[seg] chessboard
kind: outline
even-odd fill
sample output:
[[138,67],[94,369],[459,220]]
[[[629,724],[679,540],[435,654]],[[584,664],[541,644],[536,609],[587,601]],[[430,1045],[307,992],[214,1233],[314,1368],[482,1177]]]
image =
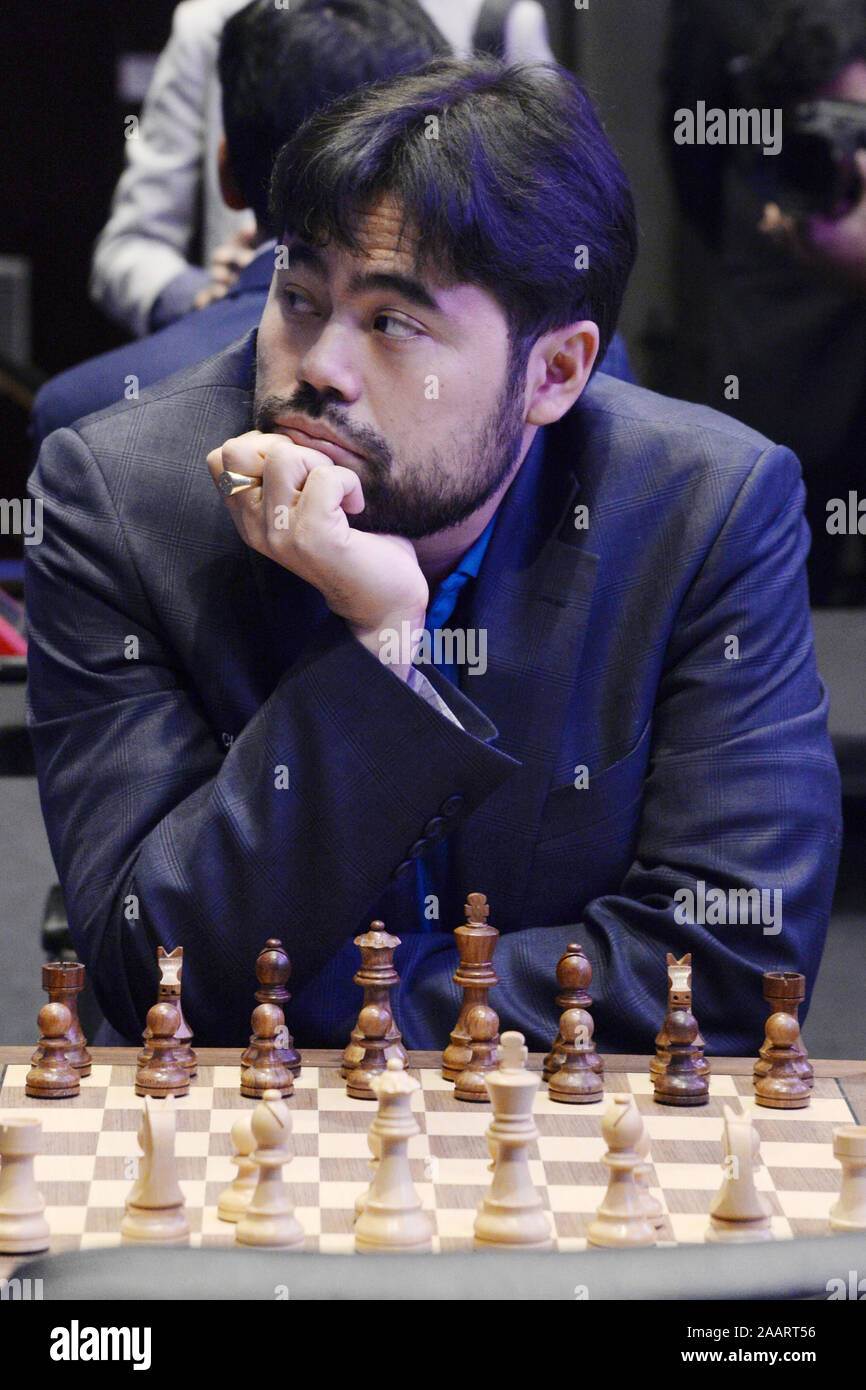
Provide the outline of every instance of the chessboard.
[[[864,1121],[865,1064],[816,1062],[813,1096],[807,1109],[763,1110],[753,1100],[750,1059],[711,1059],[710,1101],[695,1108],[666,1107],[654,1101],[647,1058],[605,1057],[605,1098],[590,1105],[567,1105],[552,1101],[542,1085],[533,1112],[540,1137],[531,1152],[530,1171],[550,1218],[558,1251],[580,1251],[607,1184],[600,1119],[614,1092],[631,1092],[648,1127],[653,1171],[650,1187],[667,1214],[660,1244],[703,1242],[710,1202],[722,1182],[721,1145],[724,1105],[748,1112],[756,1123],[762,1153],[755,1184],[770,1200],[773,1236],[781,1240],[829,1234],[828,1213],[838,1194],[841,1171],[831,1152],[834,1127]],[[135,1049],[92,1049],[93,1067],[76,1098],[46,1101],[28,1098],[23,1088],[31,1049],[0,1048],[0,1117],[36,1115],[42,1120],[42,1149],[34,1173],[46,1201],[52,1253],[119,1245],[124,1202],[137,1175],[137,1133],[144,1102],[134,1095]],[[338,1069],[339,1053],[308,1053],[288,1103],[293,1117],[293,1159],[284,1171],[311,1252],[352,1252],[354,1203],[371,1181],[367,1132],[377,1105],[348,1097]],[[437,1054],[410,1054],[410,1071],[422,1083],[412,1102],[421,1133],[410,1141],[413,1179],[424,1204],[435,1216],[434,1252],[471,1249],[474,1216],[491,1178],[485,1132],[492,1118],[489,1104],[458,1101],[439,1073]],[[176,1100],[178,1174],[192,1228],[191,1246],[233,1246],[235,1228],[216,1217],[218,1194],[234,1177],[230,1128],[240,1111],[257,1103],[239,1096],[240,1069],[235,1054],[222,1049],[199,1051],[199,1071],[187,1097]],[[0,1277],[21,1261],[0,1256]],[[529,1062],[540,1071],[540,1055]]]

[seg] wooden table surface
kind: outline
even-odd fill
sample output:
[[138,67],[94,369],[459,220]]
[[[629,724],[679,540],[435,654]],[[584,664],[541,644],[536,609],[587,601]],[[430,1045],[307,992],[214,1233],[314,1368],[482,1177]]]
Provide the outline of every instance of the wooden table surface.
[[[836,1079],[859,1124],[866,1124],[866,1060],[818,1059],[810,1058],[816,1076]],[[104,1065],[133,1065],[138,1049],[133,1047],[91,1047],[90,1051],[94,1063]],[[649,1057],[630,1054],[602,1054],[606,1072],[622,1071],[641,1072],[648,1068]],[[755,1058],[710,1057],[711,1075],[748,1075],[753,1067]],[[224,1048],[196,1048],[200,1066],[230,1066],[239,1064],[240,1049]],[[339,1067],[342,1057],[342,1049],[302,1050],[302,1058],[308,1066]],[[0,1046],[0,1066],[29,1063],[36,1043],[26,1046]],[[410,1068],[438,1068],[441,1064],[441,1052],[410,1052]],[[543,1054],[530,1054],[529,1065],[536,1070],[541,1070]]]

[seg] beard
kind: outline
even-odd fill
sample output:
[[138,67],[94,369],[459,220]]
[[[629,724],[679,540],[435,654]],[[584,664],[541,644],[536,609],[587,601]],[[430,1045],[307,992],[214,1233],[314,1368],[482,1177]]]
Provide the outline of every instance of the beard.
[[[289,398],[255,395],[254,426],[265,433],[273,431],[277,417],[294,411],[332,426],[364,460],[357,470],[363,488],[365,508],[361,514],[348,516],[353,529],[417,540],[457,526],[479,509],[502,485],[519,456],[525,422],[525,375],[528,353],[513,344],[500,398],[470,438],[462,428],[446,445],[411,463],[397,461],[386,440],[372,428],[351,423],[332,394],[322,394],[303,381]],[[453,460],[460,459],[460,468],[453,470]],[[446,458],[452,470],[442,466]]]

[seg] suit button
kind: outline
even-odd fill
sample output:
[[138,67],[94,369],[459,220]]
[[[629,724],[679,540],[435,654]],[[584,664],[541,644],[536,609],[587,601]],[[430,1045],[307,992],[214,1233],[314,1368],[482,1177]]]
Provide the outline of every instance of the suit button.
[[448,817],[456,815],[463,805],[464,799],[463,794],[455,794],[442,803],[440,810],[441,815]]
[[436,816],[427,823],[424,829],[424,834],[430,840],[435,842],[442,838],[445,832],[445,818],[441,816]]
[[429,841],[425,838],[421,838],[414,843],[407,852],[409,860],[415,860],[425,853],[429,846]]
[[394,871],[392,877],[394,879],[401,877],[410,869],[414,866],[415,860],[407,859],[400,863]]

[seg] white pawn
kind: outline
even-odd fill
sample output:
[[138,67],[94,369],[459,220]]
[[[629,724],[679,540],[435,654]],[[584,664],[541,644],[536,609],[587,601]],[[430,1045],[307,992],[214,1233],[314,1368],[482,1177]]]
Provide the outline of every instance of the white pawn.
[[635,1147],[642,1161],[636,1172],[636,1179],[641,1192],[646,1216],[658,1235],[662,1233],[665,1227],[665,1216],[663,1206],[650,1192],[649,1183],[651,1174],[650,1141],[645,1124]]
[[372,1122],[373,1138],[370,1142],[371,1153],[379,1152],[378,1166],[355,1227],[355,1250],[361,1252],[401,1251],[408,1252],[423,1252],[432,1250],[433,1218],[423,1208],[411,1177],[408,1149],[409,1139],[421,1131],[411,1112],[411,1097],[420,1084],[406,1072],[401,1058],[393,1057],[388,1060],[386,1070],[373,1077],[370,1082],[378,1101],[378,1111]]
[[705,1237],[708,1242],[725,1243],[772,1238],[769,1205],[755,1186],[754,1176],[759,1160],[759,1136],[749,1116],[737,1114],[725,1105],[722,1147],[722,1164],[725,1175],[721,1188],[710,1206],[710,1221]]
[[45,1202],[35,1183],[34,1174],[34,1160],[41,1147],[41,1120],[22,1118],[0,1122],[0,1254],[33,1254],[48,1250],[50,1242],[49,1226],[44,1216]]
[[185,1209],[185,1200],[177,1179],[174,1145],[176,1121],[173,1096],[157,1099],[145,1096],[142,1118],[137,1138],[143,1154],[138,1177],[126,1200],[126,1213],[120,1225],[122,1243],[135,1242],[182,1243],[188,1239],[191,1227]]
[[305,1234],[295,1215],[289,1191],[282,1177],[282,1167],[290,1161],[291,1112],[277,1089],[268,1089],[252,1115],[252,1130],[257,1146],[252,1156],[259,1172],[258,1182],[251,1201],[235,1227],[237,1244],[285,1249],[301,1249],[305,1243]]
[[234,1152],[231,1160],[237,1170],[235,1178],[219,1195],[217,1213],[220,1220],[233,1223],[237,1222],[247,1209],[251,1201],[258,1182],[258,1166],[252,1156],[256,1143],[252,1128],[252,1112],[246,1112],[237,1119],[232,1126],[231,1133]]
[[541,1076],[528,1071],[525,1065],[528,1054],[523,1035],[510,1030],[502,1035],[499,1053],[499,1069],[486,1074],[484,1079],[492,1105],[494,1118],[487,1131],[488,1147],[492,1158],[493,1180],[479,1208],[474,1225],[474,1245],[478,1248],[551,1249],[552,1245],[551,1228],[541,1200],[532,1183],[529,1170],[529,1147],[539,1135],[532,1119],[532,1111]]
[[602,1121],[602,1131],[609,1148],[601,1160],[611,1171],[606,1194],[587,1232],[588,1243],[593,1246],[612,1247],[648,1246],[656,1244],[656,1231],[646,1212],[644,1195],[636,1176],[643,1162],[637,1148],[644,1126],[633,1097],[627,1093],[614,1094]]
[[842,1167],[842,1178],[839,1198],[830,1211],[829,1222],[832,1231],[866,1231],[866,1125],[847,1125],[835,1129],[833,1135],[833,1154]]

